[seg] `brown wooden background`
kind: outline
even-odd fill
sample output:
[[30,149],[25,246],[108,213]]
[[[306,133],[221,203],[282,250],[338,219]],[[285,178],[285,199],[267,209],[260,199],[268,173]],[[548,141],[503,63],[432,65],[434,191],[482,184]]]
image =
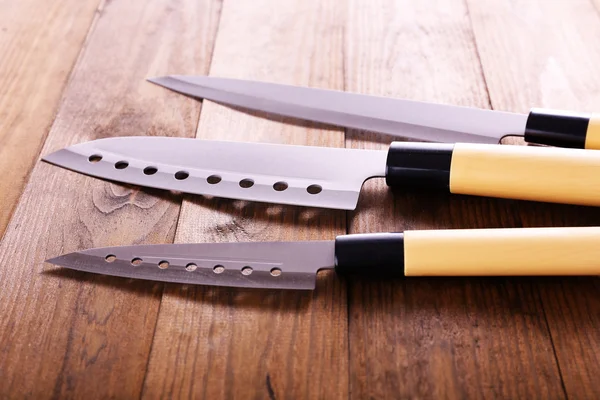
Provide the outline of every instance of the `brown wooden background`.
[[40,155],[85,140],[124,135],[160,135],[345,147],[385,148],[392,137],[258,115],[184,97],[144,82],[147,77],[175,73],[244,78],[523,112],[534,106],[600,111],[600,0],[0,0],[0,235],[0,398],[237,398],[246,399],[481,398],[600,399],[600,308],[598,279],[417,279],[402,281],[344,281],[332,275],[322,276],[314,293],[198,287],[129,280],[63,270],[43,263],[46,258],[88,247],[146,243],[330,239],[342,233],[446,228],[600,225],[599,209],[464,197],[389,192],[382,180],[367,182],[355,213],[202,198],[109,183],[38,162]]

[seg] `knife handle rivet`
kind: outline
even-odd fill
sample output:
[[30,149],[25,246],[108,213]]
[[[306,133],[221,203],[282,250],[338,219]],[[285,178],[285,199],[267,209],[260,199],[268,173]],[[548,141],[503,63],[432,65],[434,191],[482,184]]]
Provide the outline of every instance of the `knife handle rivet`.
[[169,262],[165,260],[163,260],[158,263],[158,267],[161,269],[167,269],[169,266]]
[[319,193],[322,191],[322,187],[320,185],[314,184],[307,187],[307,192],[314,195]]
[[253,270],[250,266],[244,266],[241,271],[242,274],[247,276],[251,274],[252,274]]
[[112,254],[110,254],[105,257],[105,261],[111,263],[115,261],[116,260],[116,256]]
[[158,172],[158,169],[156,167],[148,166],[150,167],[146,167],[143,171],[145,175],[153,175]]
[[89,155],[88,161],[91,163],[97,163],[101,161],[103,157],[99,154],[94,154],[90,156]]
[[138,266],[142,264],[143,262],[144,261],[140,258],[138,257],[131,259],[131,264],[135,266]]
[[273,186],[273,189],[276,191],[283,191],[287,189],[288,187],[288,183],[283,181],[278,181],[280,182],[276,182]]
[[190,263],[185,266],[186,271],[191,272],[195,271],[197,269],[197,265],[193,263]]
[[189,173],[185,171],[179,171],[175,173],[175,179],[180,180],[184,180],[188,178],[189,177]]
[[223,265],[215,265],[213,268],[214,273],[219,274],[223,272],[224,272],[225,268]]
[[119,161],[115,163],[115,168],[121,170],[127,168],[129,165],[130,164],[126,161]]
[[210,184],[218,184],[222,180],[221,176],[217,175],[212,175],[207,178],[207,182]]
[[272,268],[270,271],[270,273],[271,275],[276,277],[281,275],[282,272],[281,269],[277,268]]
[[243,188],[249,188],[253,186],[254,185],[254,181],[252,179],[246,178],[244,179],[243,179],[239,182],[239,186]]

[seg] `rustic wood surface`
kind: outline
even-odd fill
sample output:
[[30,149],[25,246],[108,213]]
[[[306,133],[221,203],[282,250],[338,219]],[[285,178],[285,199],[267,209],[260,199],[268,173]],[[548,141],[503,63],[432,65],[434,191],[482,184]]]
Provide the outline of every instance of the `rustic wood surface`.
[[332,239],[338,234],[413,229],[600,225],[600,209],[389,190],[381,179],[366,182],[357,210],[349,212],[282,206],[183,195],[104,182],[39,162],[39,156],[74,143],[110,136],[160,135],[358,148],[385,148],[393,137],[369,132],[352,131],[195,101],[144,82],[146,77],[175,73],[236,77],[523,112],[533,105],[596,112],[600,103],[600,48],[594,45],[600,35],[600,1],[590,0],[341,0],[155,0],[68,1],[0,0],[0,236],[0,398],[254,398],[258,399],[415,398],[599,398],[600,346],[600,283],[597,278],[354,280],[322,274],[314,293],[201,287],[120,279],[65,270],[43,263],[46,258],[89,247],[147,243]]
[[7,224],[54,118],[65,85],[95,15],[99,10],[99,0],[54,0],[42,2],[38,0],[0,1],[0,79],[0,172],[0,191],[2,198],[0,205],[0,237],[4,232]]

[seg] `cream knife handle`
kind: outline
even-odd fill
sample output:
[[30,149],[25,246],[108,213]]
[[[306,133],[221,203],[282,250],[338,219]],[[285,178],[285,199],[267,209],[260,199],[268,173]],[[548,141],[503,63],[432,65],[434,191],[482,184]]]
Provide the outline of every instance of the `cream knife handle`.
[[527,119],[524,137],[527,142],[562,147],[589,149],[600,149],[600,114],[589,114],[536,108],[531,110]]
[[529,228],[410,231],[403,233],[392,233],[347,235],[336,238],[336,272],[373,275],[418,276],[539,276],[600,275],[600,227],[583,227],[579,228]]
[[600,227],[587,228],[536,228],[418,231],[406,232],[404,236],[405,263],[404,270],[406,276],[499,276],[570,275],[600,275]]
[[389,186],[411,186],[444,188],[455,194],[460,194],[579,205],[600,206],[600,151],[544,147],[502,145],[409,143],[394,142],[391,147],[388,156],[386,180]]

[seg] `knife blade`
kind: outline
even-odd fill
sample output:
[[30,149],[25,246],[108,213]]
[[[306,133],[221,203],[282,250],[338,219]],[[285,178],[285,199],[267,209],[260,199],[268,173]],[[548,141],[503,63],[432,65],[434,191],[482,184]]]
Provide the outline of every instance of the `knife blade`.
[[236,287],[310,290],[315,289],[317,274],[320,270],[333,269],[339,274],[387,277],[450,276],[530,276],[553,275],[600,275],[600,227],[584,227],[580,228],[527,228],[409,231],[401,233],[358,234],[338,236],[335,240],[325,241],[220,243],[142,245],[96,248],[69,253],[45,261],[53,264],[77,270],[115,276],[178,283]]
[[374,131],[396,136],[432,142],[497,144],[504,136],[524,136],[525,141],[531,143],[573,148],[600,149],[600,114],[578,113],[569,111],[534,108],[527,114],[522,114],[394,98],[271,83],[214,77],[173,75],[147,79],[151,82],[182,94],[230,105],[350,128]]
[[393,142],[388,151],[201,140],[196,139],[161,137],[122,137],[96,140],[68,147],[43,157],[44,161],[85,174],[114,181],[180,192],[254,201],[340,209],[355,209],[364,180],[383,176],[389,186],[412,190],[416,188],[436,189],[452,193],[581,205],[600,206],[600,152],[578,149],[506,145],[421,143],[417,142]]

